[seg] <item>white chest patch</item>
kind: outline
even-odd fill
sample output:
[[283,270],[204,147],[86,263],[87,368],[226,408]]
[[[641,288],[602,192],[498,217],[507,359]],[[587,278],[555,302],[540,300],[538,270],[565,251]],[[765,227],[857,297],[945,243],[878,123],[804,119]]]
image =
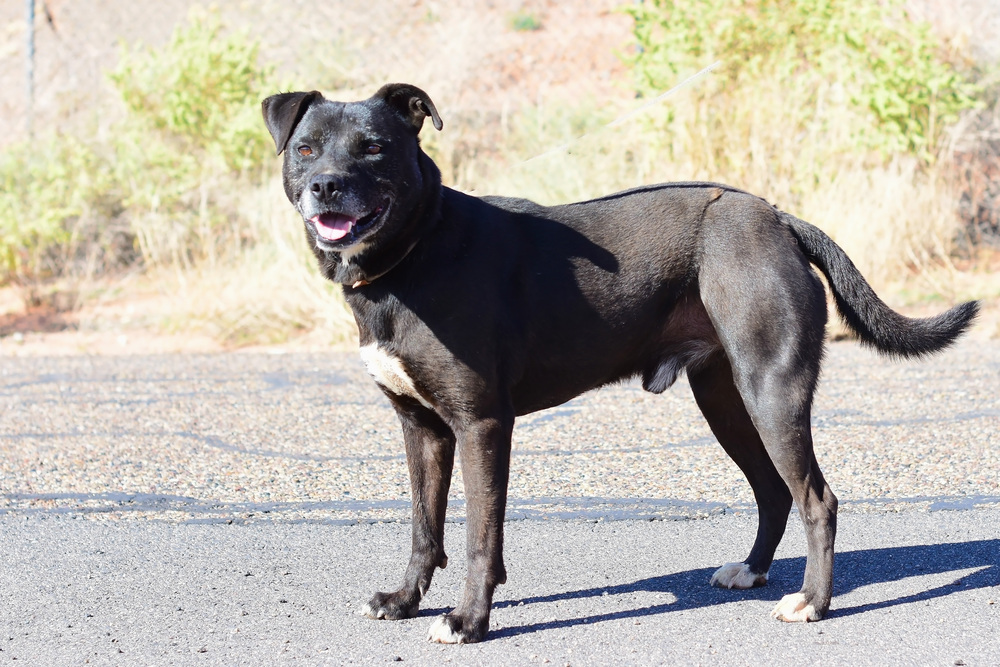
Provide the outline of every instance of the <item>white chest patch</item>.
[[364,243],[361,243],[341,251],[340,254],[342,262],[346,264],[359,255],[368,249],[368,245]]
[[397,395],[413,398],[429,409],[434,408],[420,393],[400,360],[379,349],[377,344],[373,343],[360,348],[360,356],[369,373],[379,385]]

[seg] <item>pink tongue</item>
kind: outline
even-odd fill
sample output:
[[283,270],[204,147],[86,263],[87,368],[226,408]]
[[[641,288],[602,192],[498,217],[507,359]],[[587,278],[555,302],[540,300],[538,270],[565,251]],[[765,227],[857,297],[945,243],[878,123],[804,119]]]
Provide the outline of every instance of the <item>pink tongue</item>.
[[324,239],[332,241],[339,240],[348,234],[356,223],[356,219],[346,216],[338,214],[323,214],[314,216],[311,220],[316,227],[317,231]]

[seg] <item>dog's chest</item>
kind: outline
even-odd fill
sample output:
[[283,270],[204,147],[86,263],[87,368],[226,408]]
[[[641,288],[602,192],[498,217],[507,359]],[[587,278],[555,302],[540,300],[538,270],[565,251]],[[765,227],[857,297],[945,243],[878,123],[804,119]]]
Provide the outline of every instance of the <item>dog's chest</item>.
[[401,360],[395,357],[378,347],[376,342],[360,347],[361,358],[368,372],[380,386],[398,396],[405,396],[416,400],[429,409],[434,408],[421,393],[416,386]]

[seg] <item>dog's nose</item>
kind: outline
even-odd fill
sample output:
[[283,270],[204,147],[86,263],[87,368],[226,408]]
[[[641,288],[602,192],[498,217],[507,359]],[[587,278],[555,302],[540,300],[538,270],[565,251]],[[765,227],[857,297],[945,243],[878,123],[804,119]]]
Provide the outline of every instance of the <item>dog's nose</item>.
[[311,179],[310,186],[310,190],[313,196],[320,202],[329,203],[333,196],[339,191],[343,190],[343,179],[333,174],[318,174]]

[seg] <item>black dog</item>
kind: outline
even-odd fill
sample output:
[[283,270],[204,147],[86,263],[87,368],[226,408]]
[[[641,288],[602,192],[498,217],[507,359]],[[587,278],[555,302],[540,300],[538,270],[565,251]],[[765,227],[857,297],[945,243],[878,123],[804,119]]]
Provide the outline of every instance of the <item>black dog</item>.
[[276,94],[263,102],[264,119],[283,159],[284,192],[304,219],[306,236],[326,278],[342,284],[359,329],[362,359],[395,407],[402,425],[412,488],[412,554],[399,591],[375,594],[364,611],[373,618],[413,617],[437,567],[446,567],[443,527],[456,446],[460,452],[467,502],[467,581],[459,606],[433,623],[429,638],[443,643],[477,642],[487,635],[493,590],[507,579],[501,550],[514,417],[556,405],[593,388],[639,376],[648,392],[664,392],[686,369],[696,400],[720,443],[748,477],[759,505],[759,528],[746,561],[723,566],[711,579],[715,586],[746,588],[764,583],[794,500],[807,533],[808,555],[801,591],[785,596],[771,614],[786,621],[819,620],[830,606],[837,503],[815,460],[810,429],[811,404],[820,369],[827,313],[824,288],[810,265],[818,267],[828,279],[841,315],[864,343],[892,356],[918,356],[943,349],[971,325],[979,305],[969,302],[931,319],[907,319],[881,302],[842,250],[819,229],[747,193],[713,183],[677,183],[643,187],[580,203],[546,208],[522,199],[472,197],[442,186],[440,172],[419,145],[418,134],[427,116],[439,131],[443,124],[431,99],[415,86],[391,83],[363,102],[328,102],[318,91]]

